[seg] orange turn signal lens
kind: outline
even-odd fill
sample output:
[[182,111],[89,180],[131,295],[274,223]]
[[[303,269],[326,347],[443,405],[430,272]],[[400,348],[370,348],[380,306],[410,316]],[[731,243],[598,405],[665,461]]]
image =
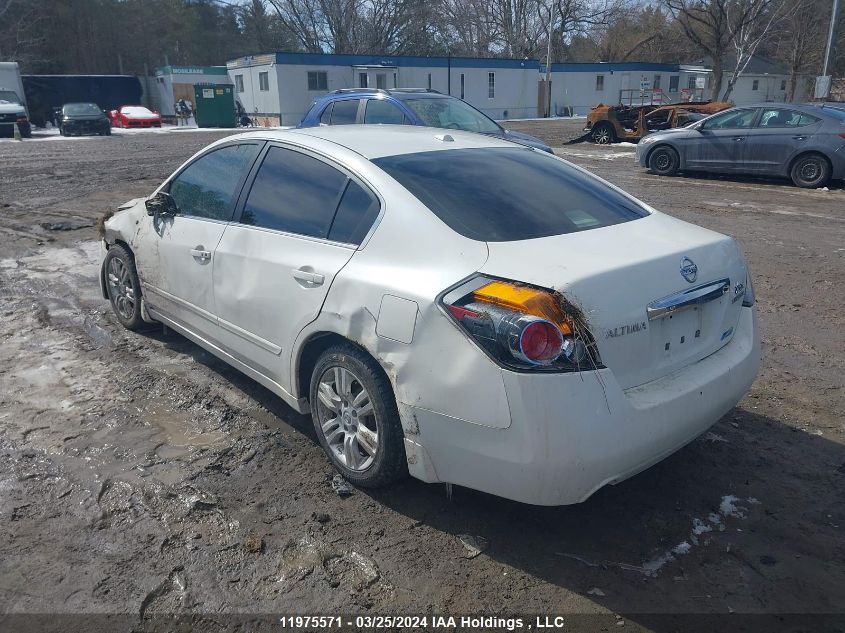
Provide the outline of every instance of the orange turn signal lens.
[[570,320],[556,301],[553,295],[545,291],[502,281],[493,281],[472,292],[475,301],[491,304],[514,311],[543,318],[557,325],[563,335],[572,335],[572,329]]

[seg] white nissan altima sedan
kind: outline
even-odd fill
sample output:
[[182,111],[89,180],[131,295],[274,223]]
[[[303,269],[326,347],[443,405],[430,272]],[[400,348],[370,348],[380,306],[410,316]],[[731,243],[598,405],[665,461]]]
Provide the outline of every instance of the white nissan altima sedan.
[[311,414],[318,439],[335,467],[357,486],[382,486],[408,473],[426,482],[451,482],[531,504],[554,505],[580,502],[606,484],[617,483],[658,462],[703,433],[743,397],[758,372],[760,353],[752,286],[744,259],[734,239],[664,215],[593,175],[549,154],[501,140],[457,131],[405,126],[342,126],[241,134],[218,141],[189,159],[148,198],[127,202],[106,222],[101,285],[122,325],[134,330],[158,322],[171,327],[273,391],[297,411]]

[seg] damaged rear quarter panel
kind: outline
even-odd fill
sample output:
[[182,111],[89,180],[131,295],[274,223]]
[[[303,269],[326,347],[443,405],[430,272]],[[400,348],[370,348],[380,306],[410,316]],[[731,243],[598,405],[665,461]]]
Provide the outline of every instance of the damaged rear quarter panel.
[[[418,433],[410,407],[429,409],[461,421],[498,428],[507,428],[510,420],[501,369],[486,357],[442,312],[434,300],[442,291],[478,271],[487,259],[487,244],[465,238],[449,229],[415,198],[385,174],[373,168],[371,173],[364,174],[388,202],[378,227],[366,245],[356,253],[335,279],[319,317],[304,329],[297,341],[296,349],[301,351],[302,343],[319,332],[334,332],[365,348],[383,367],[393,386],[406,435]],[[380,309],[385,295],[406,299],[419,305],[412,341],[406,344],[378,334],[377,327]],[[306,385],[300,385],[299,397],[307,395]],[[295,371],[298,361],[298,352],[293,359]]]

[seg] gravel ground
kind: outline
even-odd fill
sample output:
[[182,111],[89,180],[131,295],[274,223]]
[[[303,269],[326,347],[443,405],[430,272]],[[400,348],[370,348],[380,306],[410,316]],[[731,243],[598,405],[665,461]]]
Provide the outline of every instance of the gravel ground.
[[[224,133],[177,133],[0,143],[0,613],[11,614],[129,614],[109,630],[126,630],[156,622],[155,614],[370,613],[565,613],[568,630],[647,630],[659,632],[726,629],[729,622],[770,630],[842,630],[845,595],[845,370],[845,190],[802,191],[783,182],[709,177],[658,178],[634,165],[633,148],[573,145],[555,150],[670,214],[737,237],[754,273],[765,354],[762,371],[750,394],[704,436],[659,465],[574,507],[537,509],[457,487],[449,499],[443,486],[408,481],[391,489],[339,497],[331,488],[332,471],[316,442],[309,419],[295,413],[269,392],[174,333],[133,334],[121,328],[98,293],[96,276],[99,254],[94,222],[106,209],[148,192],[187,157]],[[583,121],[508,123],[556,143],[578,135]],[[458,535],[480,537],[487,549],[473,557]],[[201,630],[217,630],[210,620]]]

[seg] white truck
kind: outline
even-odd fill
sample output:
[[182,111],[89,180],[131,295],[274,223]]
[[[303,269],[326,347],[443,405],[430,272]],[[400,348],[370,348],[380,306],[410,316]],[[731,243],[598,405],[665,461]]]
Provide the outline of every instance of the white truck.
[[19,67],[17,62],[0,62],[0,136],[14,136],[14,127],[16,123],[22,136],[26,138],[31,137],[31,125],[29,119]]

